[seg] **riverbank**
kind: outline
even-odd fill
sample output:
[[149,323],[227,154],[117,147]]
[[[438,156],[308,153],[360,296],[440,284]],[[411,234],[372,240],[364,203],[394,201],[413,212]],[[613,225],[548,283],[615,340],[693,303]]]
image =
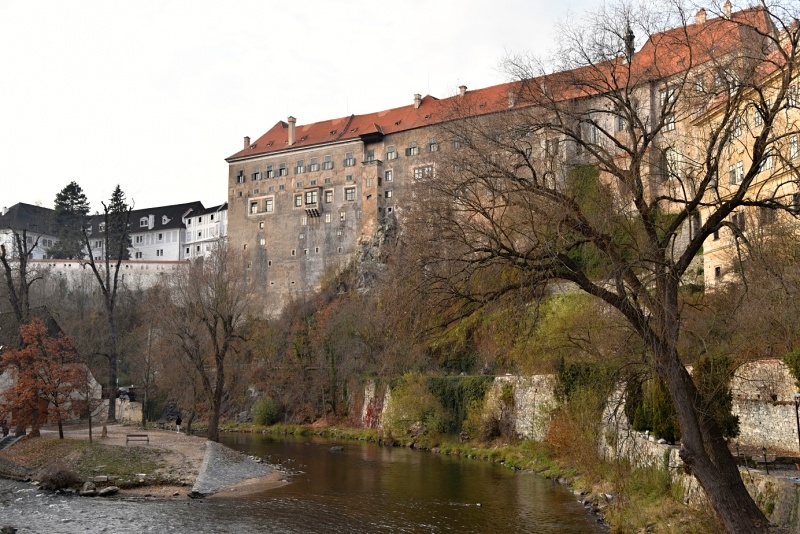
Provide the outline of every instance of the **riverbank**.
[[[148,429],[145,433],[135,427],[119,425],[108,425],[104,437],[101,428],[93,428],[93,442],[89,443],[88,427],[70,427],[65,432],[65,440],[60,440],[54,430],[44,430],[41,437],[23,440],[10,448],[0,451],[0,475],[18,479],[25,478],[38,482],[46,482],[57,475],[68,480],[93,482],[99,486],[118,486],[122,495],[147,497],[182,498],[211,495],[220,492],[261,492],[286,483],[283,474],[204,438],[163,430]],[[126,442],[128,434],[146,434],[149,441]]]

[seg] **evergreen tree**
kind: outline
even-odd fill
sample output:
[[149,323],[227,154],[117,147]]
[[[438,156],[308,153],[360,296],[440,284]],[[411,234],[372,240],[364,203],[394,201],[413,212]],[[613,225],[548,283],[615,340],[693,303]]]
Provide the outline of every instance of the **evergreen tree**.
[[55,212],[54,222],[58,238],[52,247],[46,250],[49,256],[58,259],[81,259],[85,254],[82,232],[86,217],[89,212],[89,204],[87,198],[82,189],[76,182],[72,181],[59,192],[56,196],[54,207]]
[[125,260],[130,259],[130,254],[131,240],[128,225],[129,225],[130,209],[126,201],[125,195],[118,184],[113,192],[106,210],[106,225],[107,239],[106,254],[109,259],[114,260],[121,259]]

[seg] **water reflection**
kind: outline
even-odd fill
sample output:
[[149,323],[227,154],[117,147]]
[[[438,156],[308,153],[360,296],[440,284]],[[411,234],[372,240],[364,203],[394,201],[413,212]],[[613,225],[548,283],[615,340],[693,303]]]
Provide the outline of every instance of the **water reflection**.
[[340,451],[331,451],[332,443],[320,441],[275,440],[252,435],[226,435],[223,439],[228,445],[247,453],[266,457],[294,472],[288,485],[259,494],[237,499],[169,500],[146,498],[92,499],[46,493],[26,484],[0,480],[0,526],[14,526],[22,532],[53,533],[92,532],[124,533],[143,532],[261,533],[460,532],[484,533],[489,532],[585,533],[603,531],[565,489],[533,475],[518,474],[491,463],[457,459],[405,449],[346,443]]

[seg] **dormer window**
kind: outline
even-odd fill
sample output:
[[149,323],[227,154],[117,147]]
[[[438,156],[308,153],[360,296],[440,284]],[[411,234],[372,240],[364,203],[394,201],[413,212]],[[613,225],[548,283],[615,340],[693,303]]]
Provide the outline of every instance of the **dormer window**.
[[[140,227],[147,227],[148,225],[148,217],[141,217],[140,220]],[[103,224],[101,222],[101,226],[100,230],[102,231]]]
[[162,218],[162,224],[165,225],[169,223],[170,221],[170,219],[165,215],[163,215]]
[[106,224],[104,222],[100,222],[102,223],[99,223],[99,230],[100,232],[104,232],[106,227]]

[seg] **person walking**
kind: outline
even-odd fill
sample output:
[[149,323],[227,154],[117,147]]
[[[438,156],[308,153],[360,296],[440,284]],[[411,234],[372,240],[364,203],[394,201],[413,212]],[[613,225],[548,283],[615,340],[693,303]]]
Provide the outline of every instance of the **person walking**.
[[177,433],[180,433],[182,420],[179,414],[176,420]]

